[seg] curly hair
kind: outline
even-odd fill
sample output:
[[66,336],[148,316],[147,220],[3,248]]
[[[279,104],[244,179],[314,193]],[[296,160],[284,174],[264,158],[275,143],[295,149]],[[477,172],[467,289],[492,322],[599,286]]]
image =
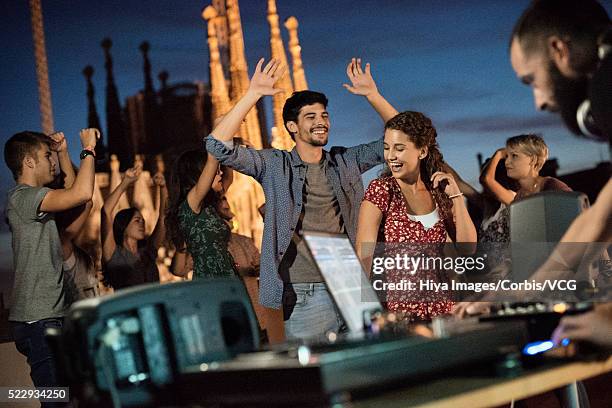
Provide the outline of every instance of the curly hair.
[[438,206],[439,211],[451,239],[455,240],[456,233],[452,212],[452,200],[446,195],[441,187],[434,189],[431,177],[436,171],[443,171],[445,163],[437,141],[437,132],[430,119],[420,112],[406,111],[398,114],[386,122],[385,129],[398,130],[407,135],[408,139],[419,149],[427,147],[428,153],[426,157],[420,161],[420,176],[427,189],[432,195]]
[[[177,157],[173,163],[168,184],[169,198],[169,204],[165,220],[167,235],[167,239],[174,244],[175,248],[180,251],[185,250],[185,237],[181,228],[178,215],[181,204],[187,199],[187,195],[192,188],[196,185],[202,172],[207,160],[207,155],[206,151],[198,150],[187,150]],[[218,199],[217,194],[211,189],[204,199],[202,205],[205,206],[214,204]]]

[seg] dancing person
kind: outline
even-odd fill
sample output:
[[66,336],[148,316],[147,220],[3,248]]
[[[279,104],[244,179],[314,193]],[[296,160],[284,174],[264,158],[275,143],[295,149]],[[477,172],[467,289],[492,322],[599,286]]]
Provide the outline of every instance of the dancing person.
[[[63,259],[64,284],[66,293],[65,300],[67,306],[78,300],[100,295],[97,274],[94,261],[90,254],[77,245],[75,241],[84,227],[92,209],[93,204],[90,199],[87,203],[65,211],[57,213],[55,217],[62,247]],[[48,136],[52,157],[56,164],[54,180],[45,186],[56,189],[71,187],[76,177],[75,167],[72,163],[68,154],[67,143],[63,132],[57,132]]]
[[116,290],[152,282],[159,282],[159,273],[156,262],[158,248],[163,244],[165,235],[165,218],[167,195],[164,176],[160,173],[156,174],[153,178],[159,200],[159,217],[152,235],[147,237],[145,231],[145,221],[140,211],[133,207],[121,210],[113,218],[113,213],[120,198],[132,184],[136,182],[142,171],[140,165],[126,170],[120,183],[107,197],[102,208],[102,220],[101,227],[104,280],[106,284]]
[[[468,213],[463,197],[455,180],[450,174],[440,171],[444,162],[436,140],[436,131],[430,119],[421,113],[408,111],[399,114],[385,123],[384,142],[384,156],[391,175],[378,178],[372,181],[367,189],[360,209],[356,249],[368,272],[371,266],[374,253],[373,243],[379,242],[392,243],[442,244],[446,242],[476,243],[476,230]],[[408,301],[405,293],[388,292],[388,310],[406,313],[409,320],[429,320],[433,317],[451,312],[452,303],[447,294],[439,295],[427,293],[417,303],[412,295]],[[441,282],[440,271],[424,269],[415,271],[419,279],[427,279]],[[394,272],[390,271],[386,278],[394,279]],[[432,251],[431,246],[417,250]],[[442,255],[437,251],[431,255]]]
[[[382,162],[382,139],[350,148],[332,147],[329,151],[324,149],[329,137],[330,119],[327,109],[327,98],[322,93],[311,91],[295,92],[285,103],[283,110],[284,125],[297,146],[290,152],[276,149],[257,150],[233,144],[232,138],[246,115],[262,96],[273,95],[283,91],[272,86],[285,71],[275,59],[265,65],[262,58],[257,65],[248,90],[206,139],[207,150],[223,164],[254,178],[263,185],[266,202],[261,260],[260,305],[284,310],[286,336],[290,339],[323,339],[328,332],[339,332],[341,320],[301,236],[301,229],[313,229],[337,233],[347,233],[351,240],[355,238],[357,210],[363,194],[362,173]],[[379,111],[384,109],[388,104],[375,88],[366,98]],[[363,70],[349,63],[350,81],[370,73],[369,65]]]
[[[545,191],[572,191],[565,183],[553,177],[543,177],[538,174],[548,158],[548,148],[543,139],[537,135],[528,134],[511,137],[507,140],[505,148],[498,149],[493,156],[488,166],[486,166],[481,176],[481,182],[485,188],[493,194],[495,198],[503,204],[508,205],[513,202],[537,193]],[[495,177],[496,166],[504,158],[508,178],[517,181],[518,191],[510,189],[501,184]]]
[[[52,182],[55,176],[55,167],[48,138],[42,133],[27,131],[13,135],[6,143],[4,149],[5,162],[13,174],[16,184],[8,193],[7,217],[12,233],[15,278],[12,295],[12,304],[9,317],[13,337],[17,350],[26,357],[31,369],[31,378],[36,387],[60,387],[55,360],[46,342],[44,335],[47,328],[61,328],[66,308],[61,243],[56,224],[54,214],[82,205],[92,199],[95,174],[95,146],[100,132],[96,129],[83,129],[80,134],[82,148],[80,169],[71,186],[63,189],[52,189],[43,186]],[[61,144],[67,143],[62,137]]]
[[219,197],[223,190],[224,177],[217,160],[211,155],[198,150],[191,150],[183,153],[175,161],[173,165],[170,180],[170,189],[171,199],[166,221],[168,236],[179,254],[177,260],[177,274],[186,273],[178,269],[181,263],[185,265],[185,256],[191,256],[193,261],[193,279],[225,277],[231,277],[236,276],[234,260],[228,250],[228,244],[230,237],[231,231],[228,225],[220,215],[216,207]]

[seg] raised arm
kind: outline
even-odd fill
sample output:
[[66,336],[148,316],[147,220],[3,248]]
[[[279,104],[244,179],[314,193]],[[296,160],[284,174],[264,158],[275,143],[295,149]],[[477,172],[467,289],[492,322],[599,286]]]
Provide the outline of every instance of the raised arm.
[[[54,190],[50,190],[45,196],[40,205],[40,210],[44,212],[57,212],[64,211],[85,203],[91,199],[93,195],[95,176],[95,161],[93,155],[87,154],[81,161],[80,171],[76,177],[74,182],[69,188]],[[80,134],[81,144],[84,150],[94,151],[97,140],[100,134],[97,129],[90,128],[81,130]]]
[[154,230],[149,241],[154,247],[156,249],[163,245],[166,234],[165,222],[165,218],[168,199],[168,192],[166,186],[164,175],[161,172],[154,175],[153,181],[156,187],[156,193],[158,208],[158,219]]
[[213,137],[221,141],[230,142],[239,129],[242,122],[248,113],[262,96],[271,95],[282,92],[284,90],[273,87],[274,83],[285,73],[285,67],[280,68],[280,61],[272,59],[262,68],[265,59],[261,58],[258,62],[246,93],[223,118],[211,133]]
[[111,192],[105,201],[101,213],[102,218],[101,225],[102,248],[103,261],[108,262],[112,256],[116,246],[113,233],[113,212],[122,194],[126,191],[128,187],[136,181],[140,175],[142,170],[140,166],[136,166],[127,170],[126,170],[120,184]]
[[64,260],[69,258],[73,251],[73,240],[79,235],[89,216],[93,204],[91,200],[85,204],[68,211],[62,212],[56,217],[63,253]]
[[365,70],[361,69],[361,58],[352,58],[347,66],[346,73],[352,85],[342,84],[348,91],[356,95],[365,96],[368,101],[371,105],[381,117],[384,123],[393,117],[399,113],[379,92],[370,70],[370,64],[366,62]]
[[547,279],[560,279],[561,272],[567,277],[575,277],[575,271],[582,265],[587,265],[600,258],[602,252],[612,241],[612,177],[600,192],[596,200],[591,207],[584,211],[574,220],[561,238],[560,242],[545,263],[530,278],[542,283]]
[[59,161],[60,169],[64,174],[64,188],[70,188],[75,181],[76,175],[70,158],[68,153],[67,144],[65,137],[63,132],[57,132],[48,136],[52,141],[49,148],[57,153]]
[[369,201],[365,200],[361,203],[359,214],[356,241],[356,252],[368,276],[370,276],[376,242],[377,242],[378,233],[383,214],[381,210],[374,204]]
[[189,206],[193,212],[199,214],[201,209],[201,205],[203,200],[209,192],[219,169],[219,164],[216,158],[210,154],[208,154],[206,162],[203,168],[197,183],[187,194],[187,201]]
[[[461,253],[473,253],[476,249],[475,245],[477,241],[477,232],[469,214],[463,198],[463,194],[460,190],[455,180],[451,174],[442,172],[437,172],[432,175],[432,185],[434,189],[438,187],[443,180],[448,181],[443,192],[452,200],[452,211],[455,224],[456,232],[455,242],[462,246],[456,248]],[[462,244],[467,244],[471,244],[464,247]]]
[[460,190],[471,204],[475,205],[481,208],[482,206],[481,194],[472,186],[461,178],[459,174],[449,165],[444,162],[442,171],[451,174],[455,180]]
[[506,152],[505,147],[497,150],[489,162],[485,167],[480,177],[480,181],[484,187],[492,193],[497,200],[506,205],[509,205],[514,200],[516,193],[511,190],[506,188],[497,181],[495,177],[496,169],[500,161],[506,157]]

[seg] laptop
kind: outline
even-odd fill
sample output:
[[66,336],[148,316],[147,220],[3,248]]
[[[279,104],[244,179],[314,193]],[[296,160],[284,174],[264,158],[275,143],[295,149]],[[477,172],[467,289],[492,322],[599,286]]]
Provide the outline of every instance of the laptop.
[[363,318],[365,313],[382,310],[382,306],[366,275],[350,240],[347,235],[312,231],[303,231],[303,237],[319,271],[323,278],[334,302],[349,329],[348,338],[357,339],[364,337]]

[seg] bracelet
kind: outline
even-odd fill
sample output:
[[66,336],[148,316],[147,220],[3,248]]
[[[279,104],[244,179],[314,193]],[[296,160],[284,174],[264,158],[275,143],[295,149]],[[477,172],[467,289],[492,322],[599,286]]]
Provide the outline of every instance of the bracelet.
[[87,150],[93,152],[93,156],[95,157],[95,147],[91,145],[89,145],[85,147],[84,146],[83,150]]
[[449,196],[450,199],[453,199],[457,197],[463,196],[464,194],[460,192],[461,193],[459,193],[452,195]]

